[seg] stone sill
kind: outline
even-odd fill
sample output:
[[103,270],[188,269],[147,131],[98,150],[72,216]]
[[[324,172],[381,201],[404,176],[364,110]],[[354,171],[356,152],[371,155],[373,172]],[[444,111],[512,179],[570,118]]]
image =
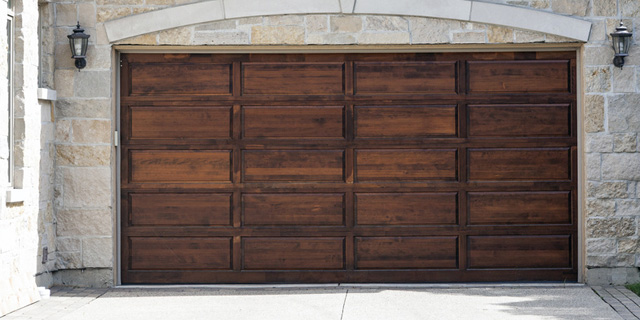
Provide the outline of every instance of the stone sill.
[[24,202],[26,193],[23,189],[8,189],[6,193],[6,202],[9,203],[15,203]]
[[54,90],[46,88],[38,88],[37,93],[38,99],[40,100],[44,100],[53,101],[57,100],[57,94],[56,90]]

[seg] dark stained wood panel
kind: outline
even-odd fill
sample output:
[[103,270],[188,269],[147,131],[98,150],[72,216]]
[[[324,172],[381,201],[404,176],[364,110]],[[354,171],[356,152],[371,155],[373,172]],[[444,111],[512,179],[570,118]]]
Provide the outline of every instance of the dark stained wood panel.
[[131,237],[129,243],[130,261],[132,270],[223,270],[231,268],[231,238],[211,237]]
[[554,192],[470,192],[467,197],[468,203],[469,216],[468,220],[470,225],[534,224],[567,224],[571,223],[571,199],[569,191],[558,191]]
[[456,180],[456,176],[457,158],[455,149],[446,149],[438,150],[435,149],[431,150],[356,150],[356,176],[358,181],[419,180]]
[[243,63],[243,94],[248,95],[340,95],[344,94],[344,63],[297,62],[283,63]]
[[569,148],[551,148],[549,149],[473,149],[469,150],[469,179],[481,181],[508,180],[571,180],[571,157]]
[[134,193],[129,195],[130,199],[130,223],[134,226],[227,226],[231,225],[231,193],[220,194],[202,193]]
[[245,106],[243,109],[243,136],[247,138],[344,138],[344,106],[312,106],[308,107],[296,106],[284,106],[280,107],[274,106],[265,107],[259,106]]
[[571,268],[571,238],[567,235],[558,235],[556,236],[470,236],[468,242],[469,257],[468,260],[469,268]]
[[194,63],[131,63],[130,68],[130,89],[129,94],[133,96],[140,95],[152,95],[156,96],[175,95],[230,95],[232,92],[231,82],[232,69],[230,64]]
[[344,268],[344,238],[328,238],[243,238],[243,268],[249,270],[327,270]]
[[377,138],[415,138],[435,136],[455,136],[457,131],[456,124],[457,124],[456,109],[455,105],[447,106],[355,106],[355,137],[360,138],[374,137]]
[[221,139],[230,138],[231,132],[231,107],[132,107],[130,112],[131,116],[131,139]]
[[344,152],[341,150],[307,150],[303,151],[297,150],[247,150],[243,152],[244,168],[244,181],[343,181],[344,177],[343,171],[344,165]]
[[531,137],[554,136],[571,136],[571,105],[468,105],[469,121],[469,137]]
[[230,163],[231,161],[231,151],[225,150],[216,151],[190,150],[130,150],[131,182],[178,182],[182,183],[205,182],[229,182],[231,177]]
[[456,82],[457,84],[456,61],[439,61],[437,62],[425,61],[419,62],[354,62],[354,70],[355,90],[356,94],[372,94],[376,95],[397,94],[456,94],[457,90]]
[[448,269],[457,268],[457,261],[458,251],[457,249],[458,241],[457,237],[357,237],[355,246],[356,248],[356,265],[357,269],[420,269],[429,268]]
[[358,225],[378,225],[382,226],[391,225],[452,225],[457,223],[457,193],[355,193],[356,205],[356,217]]
[[244,225],[252,226],[255,225],[283,225],[316,226],[335,226],[344,224],[344,219],[345,203],[344,194],[312,194],[308,193],[300,194],[295,194],[285,193],[283,194],[244,194],[242,198]]
[[569,93],[571,90],[571,70],[569,61],[547,61],[532,60],[528,61],[470,61],[467,63],[468,93]]

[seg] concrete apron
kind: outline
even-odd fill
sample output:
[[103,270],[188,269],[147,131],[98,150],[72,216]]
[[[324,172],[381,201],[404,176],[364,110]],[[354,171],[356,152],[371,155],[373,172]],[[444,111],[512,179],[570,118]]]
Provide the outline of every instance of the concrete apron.
[[[83,305],[62,314],[56,318],[69,320],[80,319],[269,319],[285,320],[290,319],[321,320],[378,319],[543,319],[623,319],[588,286],[578,285],[546,285],[542,284],[528,285],[465,285],[409,285],[405,286],[369,285],[273,286],[223,286],[119,287],[110,289],[100,296]],[[51,299],[70,299],[74,294],[58,294],[54,292]]]

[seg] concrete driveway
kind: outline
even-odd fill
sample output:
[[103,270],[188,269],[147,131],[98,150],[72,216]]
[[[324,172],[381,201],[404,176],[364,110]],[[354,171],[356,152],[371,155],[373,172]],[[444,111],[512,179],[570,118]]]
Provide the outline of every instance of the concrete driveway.
[[342,285],[303,288],[287,287],[233,287],[229,288],[213,287],[189,287],[86,289],[55,288],[52,297],[8,315],[2,320],[17,319],[63,319],[67,320],[138,319],[241,319],[280,320],[296,319],[313,320],[349,320],[364,319],[369,320],[410,319],[475,319],[624,319],[587,286],[553,287],[528,286],[508,287],[472,287],[436,288],[418,287],[410,288],[347,286]]

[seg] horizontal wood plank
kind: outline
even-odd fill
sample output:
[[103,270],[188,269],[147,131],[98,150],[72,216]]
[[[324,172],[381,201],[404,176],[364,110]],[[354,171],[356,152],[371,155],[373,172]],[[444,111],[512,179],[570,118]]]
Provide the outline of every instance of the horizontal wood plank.
[[344,199],[344,194],[335,193],[333,194],[295,194],[287,193],[285,194],[244,194],[242,198],[244,225],[250,226],[257,225],[283,225],[318,226],[343,225],[345,208]]
[[252,270],[325,270],[340,269],[344,268],[344,238],[328,238],[243,238],[243,269]]
[[457,267],[457,243],[458,245],[457,237],[357,237],[355,246],[356,248],[356,265],[357,269],[418,269],[433,268],[444,269]]
[[553,61],[535,60],[523,61],[520,60],[516,61],[469,61],[467,65],[468,87],[468,93],[569,93],[571,90],[570,73],[570,64],[568,60]]
[[132,270],[218,270],[231,268],[231,238],[177,237],[133,237],[129,239],[129,251],[131,255],[130,260]]
[[457,193],[355,193],[356,205],[356,219],[358,225],[451,225],[457,223]]
[[555,192],[470,192],[467,197],[468,201],[468,220],[470,225],[488,225],[511,224],[527,225],[528,224],[567,224],[571,223],[571,200],[569,191],[559,191]]
[[344,106],[314,106],[310,107],[284,106],[273,106],[269,107],[253,106],[243,106],[243,136],[247,138],[344,138]]
[[281,63],[276,62],[266,63],[250,62],[248,63],[243,63],[243,94],[248,95],[333,95],[344,94],[344,63],[299,62]]
[[291,150],[247,150],[243,152],[244,168],[244,181],[343,181],[344,177],[343,171],[344,165],[344,151],[340,150],[311,150],[307,151]]
[[173,95],[231,95],[232,91],[231,79],[232,71],[232,64],[199,63],[175,62],[173,63],[130,63],[130,70],[131,74],[129,78],[131,82],[129,95],[135,96],[146,95],[160,96]]
[[437,136],[455,136],[457,119],[456,114],[456,105],[448,106],[389,106],[385,107],[371,106],[355,106],[355,136],[358,138],[397,138],[401,137],[406,138],[415,138]]
[[571,268],[571,237],[567,235],[559,235],[557,236],[470,236],[468,239],[468,260],[469,268],[473,269],[480,268]]
[[231,137],[231,107],[147,107],[141,106],[131,108],[131,121],[130,125],[131,129],[131,139],[226,139]]
[[423,150],[356,150],[356,176],[358,181],[420,180],[455,180],[457,177],[456,171],[457,161],[457,152],[455,149]]
[[133,193],[129,195],[130,202],[129,219],[132,226],[227,226],[231,225],[231,193],[220,194],[190,193]]
[[457,90],[456,83],[456,61],[448,61],[428,62],[354,62],[354,68],[355,90],[356,94],[378,95],[401,94],[456,94]]
[[469,121],[469,137],[533,137],[556,136],[571,136],[571,105],[468,105]]
[[473,149],[469,150],[469,179],[479,181],[510,180],[571,180],[571,157],[569,148],[556,148],[554,149]]
[[188,150],[130,150],[131,176],[130,181],[135,183],[154,182],[176,182],[183,183],[206,182],[229,182],[231,178],[230,161],[231,163],[231,151],[224,150],[218,151]]

